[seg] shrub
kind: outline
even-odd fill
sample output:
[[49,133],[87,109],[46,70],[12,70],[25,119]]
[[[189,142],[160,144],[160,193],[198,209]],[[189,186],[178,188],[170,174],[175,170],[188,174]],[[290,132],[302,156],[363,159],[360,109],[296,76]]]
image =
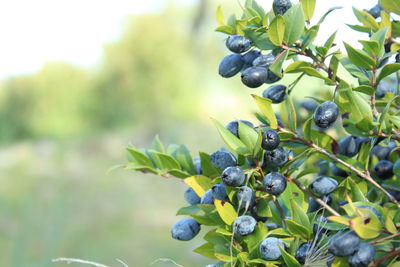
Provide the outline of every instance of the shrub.
[[[225,21],[221,8],[217,9],[218,31],[228,35],[226,46],[233,54],[222,60],[219,71],[225,79],[242,71],[242,82],[251,88],[279,81],[285,75],[298,75],[292,84],[273,85],[262,96],[252,95],[259,110],[255,115],[259,123],[255,124],[240,120],[228,123],[227,128],[215,119],[215,125],[228,150],[220,150],[211,154],[201,152],[195,162],[185,145],[171,145],[166,148],[157,137],[149,149],[138,149],[128,146],[129,162],[124,167],[132,170],[155,173],[161,176],[181,178],[195,193],[189,206],[181,208],[177,214],[191,217],[201,225],[213,226],[204,236],[205,243],[193,251],[218,261],[217,266],[323,266],[329,265],[336,266],[392,266],[400,254],[399,243],[400,206],[399,201],[400,181],[399,156],[397,144],[400,140],[399,94],[399,77],[400,63],[390,63],[400,46],[396,39],[400,34],[400,22],[392,19],[392,15],[400,13],[400,8],[396,0],[382,0],[379,6],[367,11],[352,9],[362,25],[349,25],[352,29],[369,34],[369,39],[359,41],[364,49],[357,49],[344,41],[345,55],[335,45],[335,31],[322,46],[313,43],[327,15],[338,8],[329,9],[316,25],[311,24],[316,0],[302,0],[297,5],[285,0],[276,0],[268,13],[254,1],[247,0],[239,20],[233,14]],[[301,103],[296,103],[291,94],[306,75],[323,81],[330,89]],[[356,80],[355,86],[338,73],[339,65]],[[189,231],[181,234],[192,238],[198,231],[187,226]],[[390,84],[390,75],[397,73],[397,85]],[[377,148],[386,150],[384,158],[378,158]],[[379,91],[381,83],[392,88]],[[274,112],[276,105],[280,107],[280,118]],[[252,64],[248,64],[249,58],[253,58]]]

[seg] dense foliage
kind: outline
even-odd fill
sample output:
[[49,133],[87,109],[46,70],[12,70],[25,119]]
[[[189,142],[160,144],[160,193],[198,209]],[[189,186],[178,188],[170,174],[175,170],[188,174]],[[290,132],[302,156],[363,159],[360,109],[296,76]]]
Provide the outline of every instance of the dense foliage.
[[[243,84],[251,88],[279,82],[284,75],[296,74],[297,78],[290,84],[275,84],[267,88],[261,96],[252,95],[260,112],[255,114],[259,122],[257,126],[247,121],[232,121],[224,127],[218,120],[213,120],[222,139],[229,150],[222,149],[210,154],[203,152],[193,159],[185,145],[172,145],[165,147],[157,137],[149,149],[138,149],[128,146],[129,161],[124,168],[157,174],[161,176],[181,178],[189,186],[184,197],[190,205],[179,210],[177,215],[191,216],[180,220],[171,228],[172,237],[179,240],[190,240],[200,232],[201,226],[212,226],[204,236],[205,243],[193,251],[219,261],[213,266],[398,266],[400,231],[400,164],[398,144],[400,140],[399,93],[399,78],[400,62],[400,43],[396,41],[400,34],[400,22],[393,19],[393,15],[400,14],[400,7],[397,0],[381,0],[379,4],[368,11],[353,9],[361,25],[348,25],[354,30],[366,33],[369,38],[359,41],[363,48],[357,49],[345,42],[346,55],[335,44],[335,32],[321,46],[313,43],[326,16],[338,8],[329,9],[316,25],[311,24],[316,0],[301,0],[296,5],[287,0],[274,0],[271,10],[267,12],[253,0],[246,0],[241,17],[232,15],[226,20],[219,6],[217,10],[218,31],[227,34],[226,46],[232,53],[222,60],[219,67],[219,75],[228,78],[240,73]],[[332,89],[311,97],[298,105],[293,101],[291,93],[305,75],[321,80]],[[340,77],[339,67],[356,79],[356,85]],[[397,85],[386,82],[397,74]],[[274,111],[276,105],[280,108],[279,117]]]

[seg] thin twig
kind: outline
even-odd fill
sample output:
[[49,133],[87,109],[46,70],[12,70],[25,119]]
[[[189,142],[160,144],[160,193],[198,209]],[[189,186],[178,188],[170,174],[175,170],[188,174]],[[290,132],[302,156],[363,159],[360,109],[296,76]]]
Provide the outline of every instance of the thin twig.
[[173,260],[168,258],[160,258],[156,260],[151,263],[150,266],[154,265],[155,263],[162,262],[170,262],[176,266],[181,267],[182,267],[184,266],[177,263]]
[[312,198],[319,204],[322,206],[333,215],[337,216],[341,216],[341,215],[326,203],[316,196],[310,190],[297,180],[292,178],[288,178],[288,181],[292,182],[302,191],[308,195]]
[[394,203],[400,208],[400,203],[386,190],[371,177],[368,173],[361,171],[353,166],[342,160],[334,155],[330,153],[326,150],[320,147],[314,143],[308,141],[300,137],[295,133],[289,130],[281,128],[279,128],[279,131],[285,132],[289,132],[296,135],[295,138],[297,140],[301,143],[305,145],[313,148],[318,152],[325,155],[335,162],[339,163],[358,175],[360,177],[371,183],[374,186],[381,191]]
[[129,267],[126,263],[119,259],[117,259],[115,260],[119,262],[125,267]]
[[374,240],[369,243],[374,244],[375,244],[383,242],[387,240],[389,240],[400,236],[400,232],[397,233],[389,236],[382,237],[378,239]]
[[369,182],[386,195],[388,196],[388,198],[400,208],[400,203],[387,191],[370,176],[344,161],[320,147],[313,143],[310,143],[309,146],[313,148],[318,152],[325,155],[335,162],[339,163],[358,175],[359,176]]
[[282,222],[283,229],[284,228],[286,228],[285,220],[286,218],[283,210],[276,196],[272,196],[274,202],[279,212]]
[[52,262],[66,262],[67,264],[74,263],[79,263],[86,264],[98,267],[109,267],[109,266],[99,263],[85,260],[73,258],[66,258],[62,257],[64,258],[57,258],[52,260]]

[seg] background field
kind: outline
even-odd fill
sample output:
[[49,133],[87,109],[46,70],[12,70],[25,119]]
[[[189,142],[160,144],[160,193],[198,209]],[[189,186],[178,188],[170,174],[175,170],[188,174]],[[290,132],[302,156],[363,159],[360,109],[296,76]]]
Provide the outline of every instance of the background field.
[[[203,151],[210,153],[223,146],[209,118],[214,117],[224,123],[237,118],[255,121],[252,113],[255,108],[249,93],[261,93],[264,88],[250,90],[241,85],[239,76],[226,81],[217,75],[218,62],[227,52],[223,45],[224,36],[213,32],[215,3],[210,0],[204,8],[197,2],[183,6],[169,0],[163,9],[127,18],[119,40],[104,45],[103,55],[96,66],[88,69],[64,62],[48,62],[37,72],[4,77],[0,84],[0,266],[66,266],[52,263],[51,259],[59,257],[73,257],[96,261],[112,266],[120,266],[115,259],[119,258],[131,266],[147,266],[159,258],[170,258],[184,266],[203,266],[209,261],[189,252],[202,243],[200,237],[189,243],[176,241],[170,238],[169,228],[177,219],[174,214],[184,204],[183,195],[185,187],[179,180],[167,179],[119,170],[108,172],[108,168],[125,161],[124,146],[129,143],[146,147],[157,132],[165,143],[186,143],[193,153]],[[321,89],[322,84],[312,79],[305,79],[294,94],[304,96]],[[220,1],[227,13],[237,7],[230,1]],[[170,263],[158,262],[153,266],[174,266]],[[294,76],[287,76],[283,83],[292,81]]]

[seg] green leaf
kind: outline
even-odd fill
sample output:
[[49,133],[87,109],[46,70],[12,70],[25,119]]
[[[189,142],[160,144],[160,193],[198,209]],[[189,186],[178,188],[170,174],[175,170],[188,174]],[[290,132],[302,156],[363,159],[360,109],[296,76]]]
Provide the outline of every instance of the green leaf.
[[269,99],[261,97],[256,95],[252,95],[256,103],[260,110],[266,117],[269,121],[270,123],[270,127],[273,129],[277,129],[278,123],[277,125],[277,120],[273,109],[272,106],[272,101]]
[[339,85],[337,97],[337,103],[340,109],[344,112],[349,112],[352,119],[353,117],[355,121],[361,121],[365,119],[366,121],[371,122],[373,121],[372,111],[371,107],[365,99],[360,96],[357,92],[353,91],[349,85],[342,80]]
[[338,57],[340,61],[340,62],[350,74],[354,77],[358,79],[361,84],[368,84],[370,83],[369,79],[370,77],[369,73],[365,70],[359,67],[358,67],[351,62],[349,58],[345,57]]
[[153,165],[151,161],[145,154],[138,150],[132,147],[128,147],[127,149],[130,155],[131,155],[131,160],[132,158],[134,162],[141,166],[153,167]]
[[307,205],[305,201],[304,200],[304,194],[294,183],[290,182],[288,182],[285,190],[280,196],[280,198],[286,207],[290,207],[291,205],[291,200],[293,200],[297,202],[297,205],[298,203],[300,207],[306,208]]
[[350,225],[350,219],[343,216],[329,216],[327,219],[334,222],[348,226]]
[[295,267],[300,267],[301,265],[298,261],[283,248],[279,245],[278,245],[282,255],[284,261],[286,265],[286,266]]
[[215,199],[217,200],[214,200],[214,203],[218,212],[218,213],[223,221],[228,225],[231,225],[238,216],[233,206],[228,202],[226,202],[219,200]]
[[371,69],[375,67],[376,63],[374,59],[373,59],[364,52],[360,50],[354,48],[345,42],[344,43],[345,47],[347,51],[349,59],[357,66],[368,69]]
[[371,86],[367,85],[361,85],[357,87],[352,90],[356,91],[369,95],[373,95],[375,93],[375,89]]
[[335,55],[333,56],[332,56],[330,61],[329,68],[332,72],[331,75],[331,79],[334,80],[336,79],[337,74],[339,66],[339,60]]
[[384,9],[390,12],[397,13],[395,14],[400,14],[400,2],[397,0],[380,0],[379,3],[383,8]]
[[158,135],[156,135],[153,140],[152,143],[151,147],[156,151],[163,153],[165,153],[165,148],[161,141],[162,140],[160,140]]
[[374,31],[378,30],[379,29],[379,25],[378,24],[374,18],[368,12],[359,10],[353,7],[353,11],[358,20],[365,26],[372,29]]
[[297,204],[297,202],[292,199],[290,201],[291,205],[291,209],[294,221],[306,227],[308,231],[307,232],[308,236],[312,235],[311,234],[310,229],[311,229],[311,225],[308,217],[304,210]]
[[368,217],[360,216],[350,220],[350,225],[360,238],[365,239],[369,239],[376,238],[380,233],[381,228],[382,230],[382,226],[379,220],[374,214],[370,214]]
[[174,158],[178,161],[183,170],[184,170],[192,174],[195,174],[195,169],[192,158],[190,152],[185,145],[180,145],[173,153]]
[[205,176],[201,175],[196,175],[185,179],[184,182],[186,184],[193,189],[198,196],[203,196],[205,192],[212,188],[212,183],[211,179]]
[[285,222],[286,222],[287,230],[292,234],[296,236],[303,237],[304,239],[308,239],[308,234],[307,234],[309,231],[306,227],[292,220],[288,219],[286,219]]
[[304,137],[307,141],[311,141],[311,135],[312,123],[313,119],[312,117],[308,119],[307,120],[304,124],[303,127],[303,131]]
[[387,28],[383,28],[376,32],[371,36],[371,40],[377,41],[379,45],[380,49],[380,52],[378,56],[380,57],[385,53],[384,44],[386,39],[386,35],[388,31],[388,29]]
[[181,168],[179,163],[176,159],[169,155],[154,151],[149,151],[150,154],[152,159],[156,162],[157,168],[159,168],[161,170],[170,170],[175,169],[180,170]]
[[265,10],[256,2],[258,1],[252,1],[251,7],[257,12],[260,17],[264,17],[266,14]]
[[219,32],[231,35],[236,33],[235,29],[230,26],[224,25],[225,26],[220,26],[215,29],[216,32]]
[[333,262],[331,266],[332,267],[349,267],[348,261],[347,257],[335,257]]
[[371,29],[367,27],[359,25],[355,25],[345,24],[348,26],[352,29],[359,32],[370,33],[371,31]]
[[277,45],[275,46],[280,46],[282,43],[284,35],[285,29],[285,22],[284,17],[280,16],[276,16],[272,21],[268,30],[269,38],[273,44]]
[[232,150],[241,155],[244,155],[249,153],[249,151],[244,143],[238,138],[228,130],[220,123],[216,120],[212,119],[221,137],[228,147]]
[[221,5],[220,4],[217,8],[216,13],[216,20],[218,25],[221,26],[225,25],[225,19],[223,14]]
[[258,133],[251,127],[244,123],[239,120],[238,123],[238,134],[241,141],[245,144],[249,151],[254,151],[255,148],[257,143],[258,137]]
[[363,45],[364,52],[365,50],[369,55],[374,57],[378,57],[378,56],[380,52],[380,47],[377,41],[371,40],[362,40],[358,41]]
[[312,65],[308,62],[307,62],[299,60],[300,61],[295,61],[288,66],[285,70],[285,73],[295,73],[302,72],[301,67],[309,67]]
[[257,215],[263,217],[272,217],[272,214],[271,209],[269,205],[269,199],[262,198],[261,197],[257,203],[257,209],[256,207],[257,212]]
[[392,23],[390,14],[386,12],[381,12],[381,20],[379,24],[381,29],[387,28],[388,29],[385,37],[388,38],[393,37],[392,34]]
[[296,111],[290,95],[288,95],[286,100],[285,103],[285,111],[288,122],[289,127],[292,131],[296,131],[297,125]]
[[341,9],[344,7],[333,7],[329,9],[321,18],[318,22],[317,24],[319,24],[319,25],[323,23],[326,18],[331,12],[335,10]]
[[252,44],[258,48],[262,50],[272,50],[276,48],[276,46],[271,42],[267,33],[263,32],[256,32],[255,30],[251,29],[243,29],[243,33],[244,32],[246,37],[251,40]]
[[393,96],[395,97],[391,98],[385,107],[381,114],[379,118],[379,125],[378,132],[381,132],[385,120],[389,114],[389,110],[394,100],[400,96]]
[[380,81],[386,77],[400,70],[400,63],[390,63],[392,64],[388,64],[383,67],[379,75],[378,74],[377,83],[378,85]]
[[145,172],[145,173],[150,172],[156,174],[158,174],[158,171],[151,167],[143,166],[144,165],[139,165],[136,163],[130,163],[123,165],[123,167],[128,170],[131,170]]
[[[180,178],[185,178],[190,177],[190,174],[183,171],[179,169],[168,169],[170,170],[165,171],[169,174],[175,177]],[[163,175],[163,173],[160,174]]]
[[212,259],[216,259],[215,255],[214,254],[214,245],[210,243],[206,243],[193,250],[193,252],[194,252],[201,255]]
[[362,144],[359,152],[357,158],[359,161],[363,163],[365,168],[363,169],[368,169],[368,165],[370,156],[370,152],[372,148],[370,142],[367,142]]
[[220,175],[220,170],[215,167],[211,162],[211,156],[203,152],[199,152],[199,154],[201,162],[201,168],[204,175],[210,177],[215,177]]
[[308,30],[305,35],[301,46],[303,50],[308,47],[313,43],[318,33],[320,25],[315,25]]
[[269,68],[271,71],[279,77],[282,77],[282,70],[283,64],[287,57],[289,52],[287,49],[285,52],[280,54],[276,57],[275,61]]
[[324,45],[324,46],[327,50],[328,52],[330,48],[331,48],[336,37],[337,31],[335,31],[327,40]]
[[258,131],[257,138],[257,140],[254,147],[253,152],[253,156],[255,159],[262,150],[262,146],[261,148],[262,142],[262,131]]
[[323,75],[318,71],[315,69],[311,67],[301,67],[300,69],[306,74],[309,76],[315,77],[323,80],[328,83],[332,83],[332,80],[331,80],[327,77]]
[[297,5],[293,5],[290,9],[286,11],[284,15],[283,15],[285,19],[285,32],[283,40],[289,45],[291,45],[299,39],[303,33],[304,29],[304,23],[305,19],[303,11],[301,4],[295,4]]
[[190,205],[192,206],[183,207],[178,210],[176,214],[177,215],[195,215],[202,211],[201,210],[197,205]]
[[305,17],[308,21],[311,20],[311,19],[313,16],[315,8],[316,0],[300,0],[303,10]]
[[395,225],[392,219],[388,216],[387,215],[385,222],[385,228],[392,234],[396,234],[397,232],[396,226]]

